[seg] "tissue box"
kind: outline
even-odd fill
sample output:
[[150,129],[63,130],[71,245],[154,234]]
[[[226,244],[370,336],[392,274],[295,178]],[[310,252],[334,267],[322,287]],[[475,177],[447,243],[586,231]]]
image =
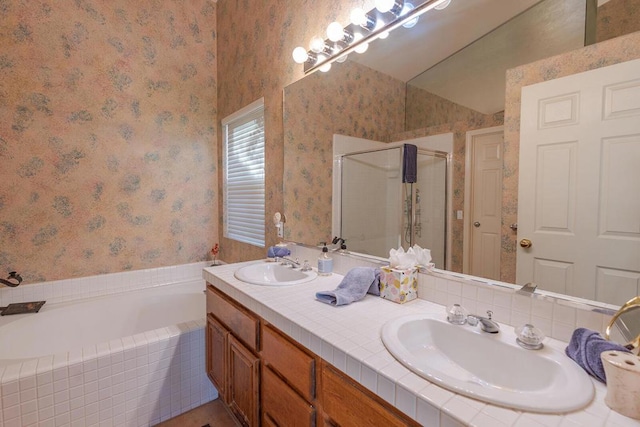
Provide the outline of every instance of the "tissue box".
[[380,278],[380,297],[399,303],[404,303],[417,298],[417,268],[405,269],[399,269],[388,267],[382,267]]

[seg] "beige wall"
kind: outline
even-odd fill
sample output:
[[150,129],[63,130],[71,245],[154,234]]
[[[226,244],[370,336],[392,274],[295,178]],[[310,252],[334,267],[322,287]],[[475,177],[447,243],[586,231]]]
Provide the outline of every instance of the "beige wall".
[[216,130],[216,4],[208,0],[177,2],[150,0],[74,1],[0,0],[0,278],[13,269],[22,274],[26,283],[178,264],[205,259],[217,235],[218,222],[215,207],[217,185]]

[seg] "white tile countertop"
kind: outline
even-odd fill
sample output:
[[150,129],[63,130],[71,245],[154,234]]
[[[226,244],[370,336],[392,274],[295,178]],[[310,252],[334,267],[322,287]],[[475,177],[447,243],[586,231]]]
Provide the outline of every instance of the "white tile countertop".
[[[389,320],[409,314],[432,313],[445,313],[445,307],[422,299],[417,299],[401,305],[369,294],[362,300],[345,306],[335,307],[315,300],[315,292],[335,289],[343,276],[336,274],[299,285],[278,287],[251,285],[235,279],[234,272],[239,267],[256,261],[205,268],[203,272],[204,279],[281,330],[293,339],[342,371],[423,425],[449,427],[468,425],[480,427],[521,426],[531,427],[608,426],[640,426],[640,421],[625,417],[609,409],[604,402],[606,386],[594,380],[595,397],[591,404],[580,411],[560,415],[523,412],[500,407],[462,396],[440,387],[409,371],[387,351],[380,337],[381,328]],[[563,351],[567,343],[547,337],[544,345],[553,346]],[[501,324],[501,328],[513,328],[508,325]]]

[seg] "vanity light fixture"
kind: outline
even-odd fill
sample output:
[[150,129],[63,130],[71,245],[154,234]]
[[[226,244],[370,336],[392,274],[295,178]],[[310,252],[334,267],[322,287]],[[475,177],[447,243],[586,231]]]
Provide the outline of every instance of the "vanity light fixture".
[[332,22],[327,29],[327,40],[317,36],[312,39],[308,51],[303,47],[296,47],[293,52],[293,58],[296,63],[304,64],[305,75],[317,70],[328,71],[333,62],[343,62],[351,52],[364,53],[367,49],[370,42],[387,37],[391,31],[401,26],[408,28],[415,26],[419,16],[434,8],[440,10],[444,9],[452,0],[425,0],[417,5],[401,0],[376,0],[374,8],[367,12],[360,8],[354,9],[350,15],[350,24],[344,27],[339,22]]

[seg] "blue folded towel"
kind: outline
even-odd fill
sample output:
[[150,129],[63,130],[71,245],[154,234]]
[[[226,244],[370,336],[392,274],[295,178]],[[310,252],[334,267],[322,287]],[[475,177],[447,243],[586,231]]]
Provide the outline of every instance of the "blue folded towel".
[[589,374],[601,382],[606,383],[606,377],[600,354],[605,351],[614,350],[628,352],[630,351],[625,347],[610,341],[605,340],[598,332],[583,328],[578,328],[573,333],[570,341],[565,350],[566,354],[577,363]]
[[279,246],[272,246],[268,248],[268,250],[267,257],[271,258],[288,256],[292,253],[291,252],[288,248]]
[[379,285],[380,273],[380,269],[371,267],[357,267],[352,269],[348,272],[335,290],[331,291],[316,292],[316,297],[319,301],[336,306],[348,304],[363,298],[367,293],[378,296],[380,295]]

